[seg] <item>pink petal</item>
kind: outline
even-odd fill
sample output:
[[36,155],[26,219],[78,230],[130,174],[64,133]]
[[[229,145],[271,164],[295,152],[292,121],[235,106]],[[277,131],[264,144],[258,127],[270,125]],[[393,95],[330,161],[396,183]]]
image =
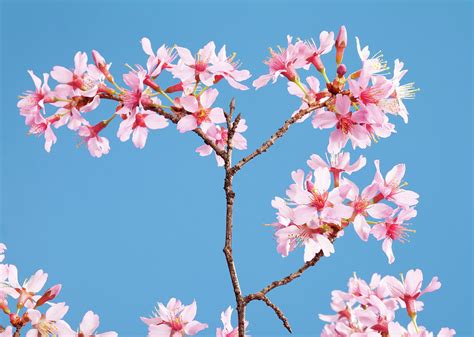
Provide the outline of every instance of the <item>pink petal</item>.
[[133,144],[138,148],[142,149],[145,146],[148,134],[148,129],[144,127],[139,127],[141,126],[134,128],[132,139]]
[[191,336],[196,334],[201,331],[209,327],[207,326],[209,325],[201,323],[197,321],[193,321],[185,325],[185,327],[184,330],[186,334]]
[[188,115],[183,117],[182,117],[177,124],[177,129],[182,133],[187,132],[193,130],[197,127],[197,123],[196,118],[192,115]]
[[218,91],[215,89],[212,88],[207,90],[200,96],[200,101],[202,106],[206,109],[210,108],[215,101],[218,95]]
[[392,264],[395,260],[395,259],[392,248],[392,239],[388,238],[387,238],[383,241],[382,245],[382,249],[385,253],[388,258],[389,265],[390,264]]
[[180,103],[186,111],[193,113],[197,112],[199,109],[199,105],[197,100],[196,97],[192,96],[186,96],[180,98]]
[[84,315],[79,327],[80,331],[84,333],[87,336],[93,335],[93,334],[98,327],[100,323],[99,316],[94,313],[95,312],[89,311]]
[[364,241],[367,241],[370,233],[370,227],[365,218],[365,217],[359,214],[354,220],[354,228],[359,237]]
[[145,37],[141,39],[141,43],[143,50],[146,54],[150,56],[154,56],[154,52],[153,52],[150,40],[147,38]]
[[150,129],[162,129],[167,127],[169,123],[168,122],[166,118],[160,115],[153,113],[149,113],[145,118],[145,122],[146,126]]
[[60,66],[55,66],[51,72],[51,74],[52,78],[61,83],[69,83],[71,82],[73,78],[73,74],[71,71],[64,67]]
[[222,123],[226,122],[226,119],[222,108],[214,108],[210,111],[209,116],[210,120],[214,123]]

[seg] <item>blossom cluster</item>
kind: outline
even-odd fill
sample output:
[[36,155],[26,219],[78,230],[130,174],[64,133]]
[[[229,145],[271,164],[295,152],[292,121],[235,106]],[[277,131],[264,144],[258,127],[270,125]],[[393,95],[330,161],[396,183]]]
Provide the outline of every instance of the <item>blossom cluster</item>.
[[328,256],[334,252],[333,240],[342,235],[345,228],[352,224],[357,234],[362,240],[367,241],[371,233],[378,240],[383,240],[382,248],[387,256],[389,263],[393,263],[395,259],[392,248],[393,240],[404,241],[409,231],[407,221],[416,216],[415,206],[418,202],[418,193],[402,188],[407,184],[402,181],[405,174],[405,164],[397,164],[383,177],[380,171],[378,159],[375,162],[376,172],[372,182],[360,191],[359,187],[345,176],[357,171],[366,165],[366,160],[362,155],[354,163],[350,164],[350,153],[342,152],[331,156],[328,162],[317,155],[313,154],[307,163],[312,170],[307,174],[301,169],[292,172],[293,182],[286,191],[287,199],[276,197],[271,204],[277,211],[277,221],[271,225],[275,228],[275,237],[277,241],[277,250],[282,256],[286,256],[300,244],[304,246],[304,261],[312,260],[319,251]]
[[[148,38],[143,38],[141,42],[143,50],[148,57],[145,67],[137,65],[122,76],[125,87],[118,85],[110,71],[111,64],[106,62],[100,53],[92,50],[93,64],[88,63],[88,55],[83,52],[77,52],[74,58],[74,69],[69,69],[62,66],[55,66],[50,73],[45,73],[42,80],[30,70],[29,73],[35,85],[35,90],[25,92],[18,103],[20,113],[29,129],[29,135],[45,135],[45,150],[49,152],[52,146],[57,140],[54,129],[64,126],[77,133],[86,144],[92,156],[99,157],[110,152],[109,140],[103,134],[105,129],[118,116],[121,121],[116,134],[123,143],[131,138],[134,145],[140,149],[145,146],[149,131],[166,128],[172,118],[181,134],[199,128],[220,149],[225,149],[227,145],[228,130],[226,116],[223,109],[214,105],[219,92],[213,86],[225,79],[233,88],[240,90],[248,89],[242,82],[251,76],[249,70],[239,70],[239,62],[235,60],[235,54],[228,56],[224,45],[217,53],[214,42],[209,42],[194,55],[188,49],[178,46],[170,48],[163,45],[155,52]],[[92,112],[97,110],[104,99],[116,101],[115,112],[93,125],[89,120]],[[240,118],[232,140],[232,146],[237,149],[246,149],[247,143],[242,134],[247,128],[245,120]],[[164,72],[171,74],[175,84],[163,89],[157,81],[162,80]],[[195,150],[202,156],[210,155],[214,150],[208,145],[202,145]],[[51,76],[57,83],[53,89],[49,86],[48,81]],[[46,112],[47,107],[56,111],[47,117]],[[219,165],[223,165],[222,158],[216,156]],[[167,100],[169,105],[163,104],[161,99]]]
[[62,287],[60,283],[42,291],[49,275],[40,269],[22,283],[19,282],[17,266],[3,263],[6,246],[0,242],[0,309],[8,318],[8,325],[4,327],[0,325],[0,337],[17,337],[22,329],[28,329],[26,337],[45,337],[49,336],[68,337],[118,337],[117,333],[112,331],[98,334],[96,331],[99,325],[99,316],[92,311],[88,311],[84,316],[77,330],[73,330],[64,318],[69,308],[64,302],[55,303],[51,302],[59,295]]
[[[356,36],[356,44],[361,63],[360,67],[353,72],[349,73],[347,67],[342,63],[345,50],[348,44],[346,28],[342,26],[335,40],[333,32],[322,31],[319,38],[319,46],[314,40],[308,41],[299,40],[294,43],[291,36],[287,36],[287,48],[279,47],[278,51],[270,50],[270,57],[266,62],[269,68],[269,73],[261,76],[252,83],[257,89],[265,86],[271,79],[275,83],[279,77],[285,77],[288,82],[288,92],[301,99],[301,106],[297,112],[315,105],[325,103],[322,107],[315,110],[312,117],[312,124],[314,128],[323,129],[333,129],[329,139],[328,152],[332,154],[337,154],[343,149],[350,139],[353,148],[365,148],[371,144],[372,140],[389,137],[395,130],[394,124],[389,121],[389,115],[399,115],[407,124],[408,120],[408,112],[402,100],[413,98],[416,90],[413,83],[401,84],[401,80],[407,72],[401,60],[395,59],[392,77],[388,78],[388,66],[381,53],[376,53],[371,56],[368,46],[361,48],[359,40]],[[334,79],[330,80],[321,56],[331,52],[334,46],[336,50],[336,62],[337,66]],[[320,82],[315,76],[307,76],[305,84],[297,70],[309,70],[313,66],[323,77],[325,81],[325,86],[322,90]],[[312,114],[305,114],[298,122],[307,119]]]
[[[195,301],[189,305],[183,305],[179,299],[171,298],[166,306],[162,303],[158,303],[157,307],[150,318],[142,317],[142,321],[148,326],[148,337],[167,337],[192,336],[205,329],[209,326],[194,319],[197,311],[197,306]],[[232,327],[231,318],[233,309],[229,306],[225,311],[221,313],[221,320],[224,328],[216,328],[216,337],[236,337],[238,334],[238,327]],[[244,325],[247,329],[248,322]]]
[[[355,275],[349,279],[347,292],[336,290],[332,292],[331,308],[336,312],[332,315],[319,315],[320,319],[327,322],[322,331],[321,337],[346,337],[350,336],[367,337],[432,337],[433,333],[417,323],[417,313],[423,310],[423,302],[418,299],[423,295],[435,291],[442,286],[437,277],[433,277],[429,284],[422,291],[423,274],[420,269],[407,271],[405,278],[402,274],[401,280],[391,276],[382,277],[378,274],[373,274],[369,284]],[[396,315],[400,308],[404,308],[411,322],[406,328],[397,321]],[[456,333],[454,329],[442,328],[436,337],[452,337]]]

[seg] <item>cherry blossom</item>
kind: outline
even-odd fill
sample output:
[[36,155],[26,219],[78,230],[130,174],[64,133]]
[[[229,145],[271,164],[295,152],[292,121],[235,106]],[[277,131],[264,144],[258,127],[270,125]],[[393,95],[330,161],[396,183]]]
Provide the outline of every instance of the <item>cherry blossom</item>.
[[127,141],[133,133],[132,140],[133,144],[138,148],[142,148],[145,146],[148,135],[148,128],[153,130],[166,128],[168,125],[168,121],[164,117],[159,115],[154,112],[141,109],[139,109],[135,112],[134,112],[121,123],[117,135],[121,141]]
[[154,77],[158,76],[163,70],[168,70],[172,69],[174,65],[172,63],[176,56],[172,49],[167,47],[163,44],[156,52],[153,51],[151,41],[145,37],[141,39],[141,43],[143,50],[149,57],[147,63],[147,71],[150,77]]
[[405,222],[416,216],[417,212],[411,208],[406,209],[397,209],[392,212],[392,214],[383,221],[378,223],[372,227],[371,232],[377,240],[383,240],[382,248],[388,258],[389,263],[393,263],[395,259],[392,248],[393,241],[397,240],[402,242],[406,241],[407,232],[414,231],[407,229],[407,225]]
[[[336,336],[369,336],[380,337],[384,336],[419,337],[433,337],[432,333],[422,326],[418,326],[414,319],[405,329],[397,320],[397,314],[400,307],[398,303],[402,302],[397,294],[393,294],[392,276],[381,277],[377,274],[373,274],[370,285],[355,275],[348,281],[348,292],[337,290],[332,291],[331,307],[336,313],[332,315],[319,315],[319,318],[328,323],[324,326],[321,336],[331,337]],[[407,272],[407,277],[411,278],[413,290],[418,291],[421,286],[420,271],[412,271]],[[437,337],[451,337],[455,335],[455,329],[444,328],[438,333]],[[430,291],[435,290],[437,285],[432,280]],[[412,279],[415,273],[418,280]]]
[[270,59],[264,62],[269,66],[269,73],[258,78],[253,82],[253,86],[258,89],[266,85],[271,79],[275,83],[279,76],[285,76],[290,81],[296,81],[298,77],[296,70],[304,67],[308,65],[308,62],[305,57],[306,55],[306,46],[303,41],[299,41],[294,44],[292,42],[292,36],[287,36],[288,48],[279,48],[278,52],[270,48]]
[[20,115],[25,117],[25,124],[28,125],[39,122],[38,118],[41,118],[40,112],[45,109],[45,104],[54,102],[54,97],[52,92],[48,85],[49,74],[43,74],[43,81],[34,74],[32,70],[29,70],[28,72],[32,79],[35,85],[35,91],[28,91],[22,96],[17,105],[20,111]]
[[62,302],[62,303],[53,304],[46,312],[47,313],[43,314],[38,310],[34,309],[28,309],[28,316],[31,321],[32,328],[26,333],[26,337],[48,336],[50,335],[67,336],[68,331],[66,322],[62,320],[62,319],[70,308]]
[[419,195],[415,192],[401,188],[406,184],[401,182],[405,174],[405,164],[399,164],[393,167],[387,174],[384,179],[380,171],[379,162],[377,159],[374,163],[376,168],[376,173],[373,181],[377,184],[382,196],[388,200],[392,201],[401,207],[409,207],[417,204],[418,202]]
[[142,318],[143,322],[148,325],[148,337],[174,337],[184,335],[194,335],[209,326],[194,320],[196,314],[197,308],[195,300],[191,305],[184,305],[178,300],[174,298],[171,298],[165,307],[162,303],[158,303],[158,308],[151,318]]
[[9,295],[18,300],[17,308],[29,307],[27,308],[33,307],[35,302],[40,296],[36,294],[41,291],[47,280],[48,276],[49,275],[42,270],[39,270],[28,279],[21,286],[18,280],[18,272],[17,267],[13,265],[9,265],[8,270],[8,284],[10,285],[3,290],[9,294]]
[[423,278],[423,274],[421,270],[418,269],[414,270],[409,270],[403,280],[401,281],[391,276],[386,279],[392,296],[399,299],[401,303],[405,305],[409,317],[413,319],[416,318],[417,312],[423,310],[423,302],[417,300],[418,298],[425,293],[436,291],[441,287],[441,283],[439,282],[437,277],[433,277],[431,281],[425,289],[421,290]]
[[182,133],[193,130],[199,126],[206,132],[209,127],[216,123],[223,123],[226,121],[223,110],[222,108],[212,107],[217,97],[218,93],[217,89],[209,89],[197,98],[194,96],[189,96],[181,97],[179,101],[180,104],[189,114],[180,119],[177,125],[178,130]]
[[75,67],[73,71],[61,66],[55,66],[51,72],[51,77],[60,83],[55,89],[60,95],[71,96],[82,96],[91,97],[95,96],[99,88],[99,84],[103,81],[104,75],[93,65],[87,65],[88,58],[86,53],[82,52],[77,52],[74,58]]
[[107,154],[110,150],[109,142],[107,138],[100,136],[99,133],[107,126],[108,122],[107,121],[103,121],[93,126],[87,125],[79,127],[78,133],[83,139],[83,140],[87,145],[90,154],[94,157],[100,158],[103,154]]
[[366,122],[364,114],[360,111],[350,112],[351,102],[350,98],[344,95],[338,94],[335,103],[336,113],[321,108],[315,116],[313,123],[314,126],[321,129],[336,127],[336,129],[331,133],[329,141],[328,150],[329,153],[339,153],[345,146],[348,140],[351,140],[354,150],[356,147],[365,148],[370,145],[371,141],[370,134],[360,123]]

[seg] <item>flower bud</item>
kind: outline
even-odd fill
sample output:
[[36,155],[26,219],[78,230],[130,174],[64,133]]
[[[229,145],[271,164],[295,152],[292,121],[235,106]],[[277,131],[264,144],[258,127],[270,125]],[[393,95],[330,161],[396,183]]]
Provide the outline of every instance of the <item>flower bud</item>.
[[176,84],[169,87],[164,91],[167,93],[172,93],[185,90],[184,89],[183,84],[184,83],[180,82]]
[[37,301],[35,307],[38,307],[49,301],[53,300],[59,293],[61,290],[62,286],[61,284],[57,284],[47,290]]
[[92,54],[94,62],[96,66],[107,79],[111,82],[113,82],[113,77],[110,73],[108,69],[108,65],[107,65],[105,60],[99,52],[95,50],[92,50]]
[[337,74],[339,78],[341,78],[346,74],[347,70],[346,66],[344,64],[340,64],[337,68]]
[[339,64],[342,62],[344,51],[347,45],[347,32],[345,26],[341,26],[339,31],[335,42],[336,52],[336,63]]
[[160,92],[161,90],[160,86],[156,83],[147,75],[145,78],[145,80],[143,82],[144,84],[150,87],[157,92]]

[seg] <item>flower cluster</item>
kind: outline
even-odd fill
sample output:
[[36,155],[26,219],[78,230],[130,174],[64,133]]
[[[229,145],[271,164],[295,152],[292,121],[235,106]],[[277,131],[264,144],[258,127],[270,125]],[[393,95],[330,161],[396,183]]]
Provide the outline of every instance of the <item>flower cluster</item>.
[[[426,328],[417,324],[417,313],[423,310],[423,303],[419,299],[422,295],[440,289],[441,285],[436,276],[422,291],[423,274],[420,269],[408,271],[405,277],[399,280],[391,276],[382,277],[374,273],[369,284],[356,276],[349,279],[347,292],[336,290],[332,292],[331,308],[335,311],[335,315],[319,315],[320,319],[328,323],[323,329],[320,337],[344,337],[349,336],[372,337],[432,337],[433,333],[429,332]],[[400,308],[405,308],[411,322],[406,328],[397,321],[396,314]],[[447,328],[442,328],[437,337],[451,337],[455,335],[455,330]]]
[[[148,326],[148,337],[165,337],[188,336],[192,336],[207,328],[208,325],[195,320],[197,309],[196,301],[189,305],[183,305],[179,299],[171,298],[166,306],[162,303],[158,303],[157,307],[150,318],[141,317],[142,321]],[[225,311],[221,313],[221,320],[223,324],[223,328],[216,328],[216,337],[234,337],[238,336],[238,328],[233,328],[231,322],[232,308],[229,306]],[[246,322],[245,327],[248,327],[248,322]],[[245,337],[251,337],[247,335]]]
[[[150,130],[166,129],[170,120],[177,125],[178,130],[183,133],[199,128],[209,140],[213,141],[218,149],[223,150],[227,147],[228,126],[224,109],[214,106],[219,91],[212,87],[224,79],[234,88],[240,90],[249,89],[241,82],[252,76],[248,70],[239,70],[239,62],[235,60],[235,55],[227,56],[225,45],[216,53],[215,42],[210,42],[196,53],[195,57],[187,48],[179,47],[168,48],[164,44],[155,52],[148,38],[142,38],[141,43],[144,51],[148,57],[146,67],[138,65],[123,75],[124,88],[117,83],[110,71],[111,64],[107,63],[99,52],[92,50],[93,64],[89,64],[87,54],[79,51],[74,58],[74,70],[56,65],[49,74],[45,73],[42,80],[29,70],[36,89],[25,93],[17,104],[31,135],[45,135],[45,150],[49,152],[52,146],[57,140],[54,129],[65,126],[78,134],[87,146],[91,155],[98,158],[110,152],[110,144],[103,131],[117,116],[122,120],[115,135],[124,142],[130,139],[137,148],[144,148]],[[115,111],[106,118],[96,117],[100,122],[94,123],[89,122],[91,112],[97,110],[104,99],[116,102]],[[245,120],[241,119],[232,140],[232,147],[242,150],[247,148],[246,139],[241,135],[247,128]],[[164,73],[169,73],[175,79],[176,83],[167,88],[161,88],[157,81],[162,79]],[[195,150],[203,157],[213,153],[213,147],[204,144]],[[57,83],[54,88],[50,88],[48,81],[51,76]],[[56,111],[52,114],[46,115],[47,105]],[[223,164],[222,157],[216,156],[219,165]],[[170,102],[163,104],[161,98]]]
[[[413,98],[416,91],[413,83],[399,84],[408,70],[403,69],[404,63],[395,59],[392,78],[387,77],[387,63],[383,60],[381,52],[371,56],[368,46],[361,48],[359,39],[356,38],[357,49],[361,62],[360,68],[349,74],[346,66],[342,62],[347,42],[347,30],[342,26],[335,40],[333,32],[322,31],[319,40],[319,46],[313,41],[293,41],[292,37],[288,36],[287,47],[275,51],[271,49],[269,60],[265,62],[269,68],[269,73],[261,76],[252,83],[257,89],[264,86],[271,80],[275,81],[280,77],[285,77],[288,82],[288,93],[301,98],[301,106],[297,112],[315,105],[325,103],[322,107],[315,110],[312,119],[313,128],[326,129],[333,129],[329,139],[328,152],[332,154],[338,154],[350,140],[353,148],[365,148],[370,145],[372,140],[389,137],[395,130],[395,125],[389,122],[389,115],[400,115],[407,124],[408,120],[408,113],[402,100]],[[323,62],[321,56],[330,52],[334,46],[336,50],[336,61],[337,67],[334,80],[330,81]],[[306,84],[302,82],[298,69],[309,70],[312,64],[325,80],[325,88],[321,89],[319,80],[313,76],[306,77]],[[300,122],[308,118],[311,114],[306,114],[300,118]]]
[[[0,337],[6,337],[19,336],[22,329],[28,328],[26,335],[28,337],[45,337],[49,336],[68,337],[117,337],[117,332],[108,332],[99,334],[95,333],[99,325],[99,316],[90,311],[85,314],[77,331],[73,330],[67,322],[63,319],[69,308],[64,302],[56,303],[51,302],[57,297],[61,290],[61,284],[55,285],[46,290],[42,290],[47,281],[48,275],[43,270],[39,270],[26,280],[20,284],[18,277],[18,271],[16,265],[0,263],[0,308],[5,315],[7,315],[9,324],[5,327],[0,326]],[[4,261],[4,253],[7,247],[2,243],[0,243],[0,262]],[[13,299],[17,304],[10,303]]]
[[407,228],[407,221],[416,216],[415,206],[418,201],[418,194],[403,188],[405,184],[402,180],[405,173],[405,164],[399,164],[393,167],[384,178],[380,173],[379,162],[375,160],[376,172],[373,181],[360,192],[358,186],[344,175],[360,170],[366,163],[366,159],[361,155],[355,163],[350,164],[350,154],[342,152],[331,156],[327,163],[319,155],[312,155],[307,164],[313,170],[306,174],[300,169],[292,172],[293,182],[286,191],[287,199],[276,197],[272,202],[272,206],[277,209],[277,222],[272,224],[275,229],[275,237],[277,241],[277,250],[282,256],[286,256],[300,244],[304,246],[304,261],[312,260],[319,251],[328,256],[335,251],[332,241],[343,234],[343,230],[352,223],[356,232],[362,240],[367,241],[371,233],[377,240],[383,240],[383,249],[392,264],[395,258],[392,249],[393,240],[404,241],[410,229]]

